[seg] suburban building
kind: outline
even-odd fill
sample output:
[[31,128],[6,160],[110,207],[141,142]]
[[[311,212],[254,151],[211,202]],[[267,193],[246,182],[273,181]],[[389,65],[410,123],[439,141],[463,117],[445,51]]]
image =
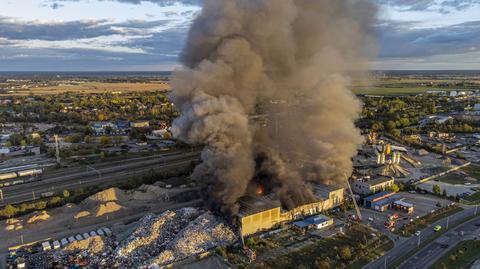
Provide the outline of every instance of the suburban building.
[[367,195],[376,193],[388,190],[393,186],[394,182],[394,178],[385,176],[379,177],[372,179],[368,176],[352,181],[351,184],[352,190],[356,193],[362,195]]
[[296,227],[303,229],[323,229],[330,226],[334,223],[333,219],[321,214],[309,217],[303,220],[297,221],[293,223]]

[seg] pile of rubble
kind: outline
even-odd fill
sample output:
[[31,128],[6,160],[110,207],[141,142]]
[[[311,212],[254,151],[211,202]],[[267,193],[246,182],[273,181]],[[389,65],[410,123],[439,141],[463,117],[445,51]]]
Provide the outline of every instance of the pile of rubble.
[[184,208],[176,211],[167,211],[158,216],[150,214],[142,218],[134,232],[115,249],[114,253],[116,262],[118,267],[138,267],[147,263],[151,257],[155,257],[165,250],[167,246],[175,237],[187,224],[198,216],[199,212],[193,208]]
[[190,223],[181,231],[176,235],[175,239],[168,244],[165,251],[164,251],[150,262],[149,268],[156,268],[162,265],[164,265],[174,260],[179,260],[202,253],[218,246],[222,246],[232,244],[236,239],[236,235],[221,219],[208,212],[203,214]]
[[57,251],[52,254],[53,262],[58,267],[75,265],[80,267],[89,266],[88,268],[111,268],[113,255],[112,255],[115,244],[110,238],[101,236],[94,236],[86,239],[77,241],[70,244],[62,250]]
[[183,208],[178,210],[168,210],[159,215],[149,214],[145,216],[135,224],[132,231],[127,238],[119,243],[108,237],[100,236],[94,236],[71,243],[62,249],[51,252],[46,252],[41,255],[44,261],[53,261],[54,265],[67,266],[76,265],[80,267],[97,268],[132,268],[151,269],[166,265],[176,261],[202,253],[218,246],[228,245],[237,240],[235,233],[218,217],[209,212],[203,213],[194,208]]
[[71,251],[69,252],[80,251],[87,251],[87,253],[92,254],[98,254],[104,252],[106,248],[105,242],[101,236],[94,236],[83,240],[77,241],[74,242],[69,244],[65,249],[65,251]]

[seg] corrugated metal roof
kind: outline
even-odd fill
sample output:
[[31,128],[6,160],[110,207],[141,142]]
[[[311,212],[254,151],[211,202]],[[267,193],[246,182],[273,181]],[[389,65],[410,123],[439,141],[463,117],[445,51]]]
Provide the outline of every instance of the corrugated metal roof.
[[255,214],[264,211],[279,207],[281,207],[280,200],[274,199],[273,195],[268,195],[266,196],[245,196],[239,199],[240,210],[239,211],[239,216],[246,216]]

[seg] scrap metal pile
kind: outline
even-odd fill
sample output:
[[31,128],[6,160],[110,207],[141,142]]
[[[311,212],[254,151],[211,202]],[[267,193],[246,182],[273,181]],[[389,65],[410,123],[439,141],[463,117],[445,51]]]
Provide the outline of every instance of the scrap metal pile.
[[224,222],[220,217],[215,216],[209,212],[203,213],[194,208],[183,208],[178,210],[168,210],[159,215],[149,214],[145,216],[135,224],[130,234],[121,242],[115,242],[111,238],[100,236],[93,237],[72,243],[62,249],[43,253],[43,258],[55,261],[52,265],[58,268],[62,268],[74,265],[81,267],[94,268],[155,268],[199,254],[216,247],[230,244],[236,241],[236,234]]

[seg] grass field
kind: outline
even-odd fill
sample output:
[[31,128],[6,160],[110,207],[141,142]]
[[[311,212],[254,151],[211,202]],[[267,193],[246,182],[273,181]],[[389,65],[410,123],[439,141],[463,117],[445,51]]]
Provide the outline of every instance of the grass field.
[[477,192],[463,199],[465,200],[472,203],[478,203],[476,204],[480,203],[480,192]]
[[477,182],[474,182],[466,180],[464,176],[455,173],[451,173],[446,175],[439,178],[438,179],[439,181],[448,183],[453,184],[463,184],[467,182],[469,182],[473,184],[475,184],[479,183],[480,177],[480,165],[476,164],[472,164],[459,170],[466,173],[468,177],[471,177],[477,179]]
[[385,236],[373,238],[371,236],[372,230],[362,226],[358,226],[346,231],[345,235],[338,235],[331,238],[323,239],[292,252],[268,260],[255,268],[312,268],[343,268],[354,269],[361,268],[369,262],[393,247],[393,242]]
[[67,85],[47,87],[41,87],[28,89],[14,90],[14,93],[0,94],[0,96],[23,95],[28,95],[32,94],[37,95],[43,95],[56,94],[70,92],[92,93],[115,92],[133,92],[138,91],[142,92],[147,91],[164,91],[170,89],[170,85],[164,82],[146,83],[117,83],[95,82],[86,82],[84,83],[79,83],[76,85]]
[[440,259],[433,265],[429,269],[441,269],[445,268],[452,269],[468,268],[468,266],[476,260],[480,258],[480,241],[463,241],[453,249]]

